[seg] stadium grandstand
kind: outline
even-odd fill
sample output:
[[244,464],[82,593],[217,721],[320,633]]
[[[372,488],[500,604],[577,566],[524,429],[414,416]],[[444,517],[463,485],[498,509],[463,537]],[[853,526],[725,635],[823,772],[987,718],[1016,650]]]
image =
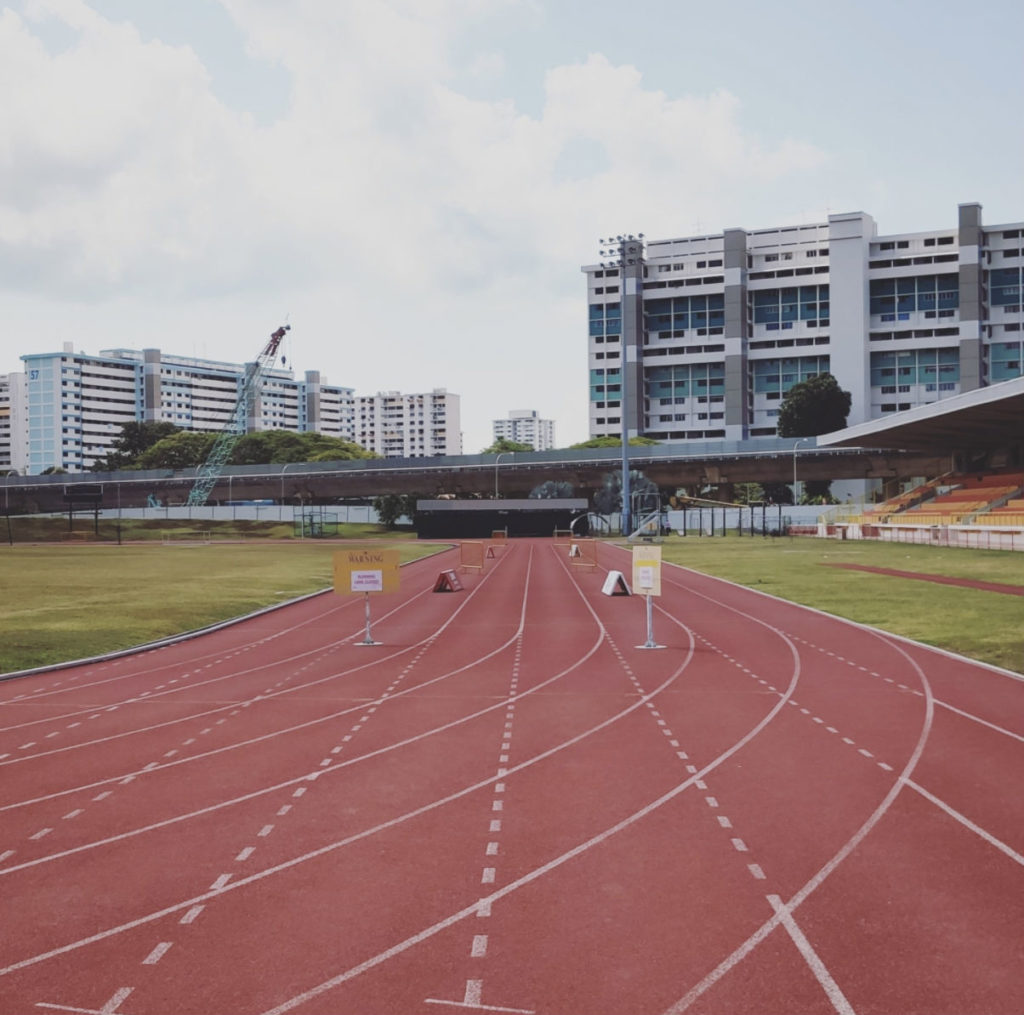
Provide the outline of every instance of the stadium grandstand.
[[820,437],[819,446],[926,450],[949,457],[949,471],[896,494],[885,502],[865,508],[839,507],[822,518],[823,534],[947,545],[1024,550],[1024,376]]

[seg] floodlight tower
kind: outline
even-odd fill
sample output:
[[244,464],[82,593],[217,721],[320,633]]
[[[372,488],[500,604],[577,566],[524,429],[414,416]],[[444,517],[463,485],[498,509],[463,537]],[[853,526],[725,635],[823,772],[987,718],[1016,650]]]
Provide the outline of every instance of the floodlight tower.
[[643,304],[643,282],[646,272],[644,233],[615,236],[600,240],[603,268],[617,268],[620,281],[619,289],[621,313],[620,368],[620,408],[622,455],[622,534],[629,536],[631,511],[629,465],[629,439],[644,433],[644,415],[642,352],[645,333],[645,320]]

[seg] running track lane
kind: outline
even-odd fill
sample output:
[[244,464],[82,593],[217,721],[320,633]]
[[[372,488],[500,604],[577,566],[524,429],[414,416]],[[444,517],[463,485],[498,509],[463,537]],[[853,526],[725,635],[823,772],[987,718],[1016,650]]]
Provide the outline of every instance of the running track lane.
[[[578,571],[550,544],[516,542],[458,595],[413,595],[406,581],[388,645],[376,650],[319,642],[315,675],[305,652],[309,631],[273,639],[273,679],[260,688],[229,664],[216,694],[241,709],[182,751],[216,734],[218,752],[184,765],[149,770],[137,699],[170,676],[138,675],[102,721],[128,735],[67,752],[111,771],[138,770],[132,782],[75,792],[73,773],[57,774],[44,757],[19,762],[19,801],[59,794],[60,816],[49,799],[0,812],[1,1010],[108,1012],[453,1012],[503,1010],[550,1012],[1019,1011],[1021,814],[999,774],[1021,763],[1020,681],[682,570],[669,569],[655,624],[664,652],[636,650],[644,635],[642,600],[600,597],[601,572]],[[14,683],[25,696],[0,715],[39,707],[35,681],[62,679],[52,674]],[[173,824],[92,846],[107,826],[125,833],[162,820]],[[191,788],[211,812],[183,818]],[[52,733],[76,719],[34,726],[40,744]],[[324,722],[289,733],[297,713]],[[261,764],[245,740],[281,729],[260,743]],[[417,573],[424,590],[439,569],[436,562]],[[64,706],[91,704],[73,692],[57,695]],[[626,558],[609,547],[603,563],[621,568]],[[261,617],[259,638],[275,634]]]

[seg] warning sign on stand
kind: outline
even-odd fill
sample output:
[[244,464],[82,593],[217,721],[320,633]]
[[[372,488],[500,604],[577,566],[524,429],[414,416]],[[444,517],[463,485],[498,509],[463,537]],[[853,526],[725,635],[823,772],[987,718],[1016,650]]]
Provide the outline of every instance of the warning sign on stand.
[[642,545],[633,547],[632,572],[632,588],[635,593],[648,596],[660,596],[661,570],[661,546]]
[[338,594],[395,592],[399,590],[399,551],[392,549],[353,549],[333,553],[334,573],[334,591]]

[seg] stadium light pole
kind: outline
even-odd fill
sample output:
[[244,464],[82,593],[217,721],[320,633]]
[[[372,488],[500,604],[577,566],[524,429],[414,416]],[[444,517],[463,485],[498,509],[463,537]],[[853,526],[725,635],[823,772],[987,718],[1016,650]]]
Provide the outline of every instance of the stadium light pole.
[[[629,385],[635,370],[634,364],[642,354],[644,327],[643,319],[644,233],[612,236],[606,241],[601,239],[601,258],[611,258],[600,263],[602,268],[612,267],[618,269],[619,280],[620,332],[620,370],[621,467],[622,471],[621,494],[621,527],[623,536],[628,536],[630,531],[631,497],[629,464],[630,412],[631,403]],[[642,405],[642,376],[636,393],[637,407]]]
[[804,437],[797,440],[794,445],[792,454],[793,456],[793,503],[795,507],[798,504],[797,471],[797,449],[800,443],[810,440],[812,439],[808,437]]

